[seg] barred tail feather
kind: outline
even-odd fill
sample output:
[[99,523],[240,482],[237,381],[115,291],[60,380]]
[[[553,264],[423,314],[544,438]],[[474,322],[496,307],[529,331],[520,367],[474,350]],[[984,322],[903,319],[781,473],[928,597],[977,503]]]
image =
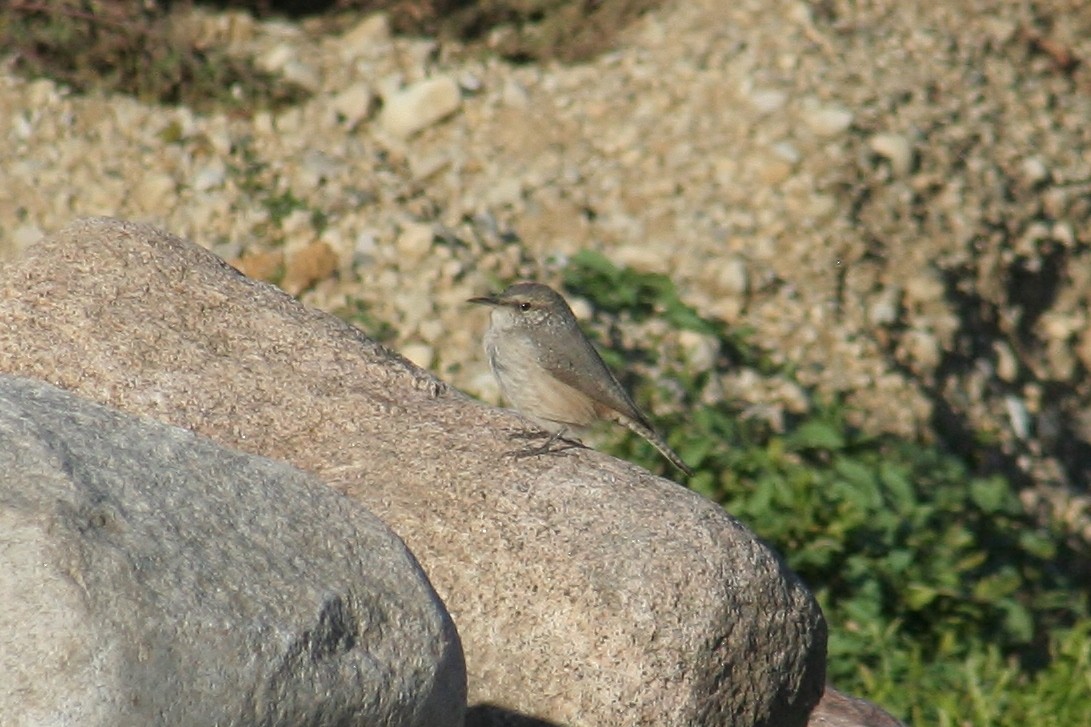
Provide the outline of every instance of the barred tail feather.
[[650,427],[627,417],[619,417],[620,423],[649,442],[673,465],[689,477],[694,474],[691,468],[675,453],[661,436]]

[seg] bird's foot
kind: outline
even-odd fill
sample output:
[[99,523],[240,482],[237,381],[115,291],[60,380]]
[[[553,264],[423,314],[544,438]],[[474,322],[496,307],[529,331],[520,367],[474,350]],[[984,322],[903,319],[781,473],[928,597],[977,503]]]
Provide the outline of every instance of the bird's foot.
[[575,438],[570,438],[563,436],[566,430],[562,429],[552,434],[543,430],[528,430],[512,433],[511,439],[536,439],[547,438],[543,444],[518,450],[508,453],[510,457],[517,459],[541,455],[560,455],[572,449],[587,448],[581,441]]
[[509,438],[514,439],[528,440],[547,439],[553,440],[559,435],[542,429],[534,429],[529,428],[508,432]]

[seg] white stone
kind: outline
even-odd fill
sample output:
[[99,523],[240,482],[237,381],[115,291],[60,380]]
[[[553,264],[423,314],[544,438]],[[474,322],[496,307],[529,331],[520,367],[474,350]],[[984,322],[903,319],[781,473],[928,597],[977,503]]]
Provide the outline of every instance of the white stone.
[[1026,407],[1018,397],[1008,394],[1004,399],[1005,407],[1007,411],[1009,420],[1012,430],[1016,437],[1022,440],[1026,440],[1029,438],[1031,429],[1030,424],[1030,419]]
[[1009,383],[1013,383],[1019,375],[1020,367],[1018,360],[1010,346],[1005,341],[994,341],[993,346],[996,356],[996,362],[995,367],[997,375],[1001,380]]
[[1049,171],[1045,164],[1040,157],[1034,156],[1024,159],[1020,165],[1020,171],[1026,183],[1031,186],[1037,185],[1049,179]]
[[610,256],[616,264],[643,272],[663,272],[666,261],[664,254],[658,247],[642,243],[625,245],[616,248]]
[[301,107],[295,106],[286,108],[277,114],[275,118],[275,126],[277,134],[283,139],[291,137],[301,133],[308,127],[304,125]]
[[385,44],[390,38],[390,28],[386,14],[377,13],[366,17],[341,37],[340,48],[343,58],[351,58],[364,55],[376,46]]
[[34,131],[34,125],[29,117],[29,112],[24,110],[13,115],[10,121],[15,137],[21,141],[28,141],[33,137]]
[[263,137],[268,137],[275,136],[277,132],[272,113],[267,110],[262,110],[255,113],[252,124],[252,128],[257,135]]
[[22,251],[39,241],[43,237],[44,233],[38,226],[31,223],[24,223],[13,230],[12,235],[12,243],[17,251]]
[[810,110],[804,117],[806,124],[818,135],[828,137],[837,135],[847,130],[852,124],[854,117],[851,111],[841,106],[822,106]]
[[359,82],[351,85],[333,96],[329,103],[330,107],[349,128],[354,128],[362,121],[369,117],[374,100],[374,94],[369,84],[365,82]]
[[872,151],[889,162],[891,170],[896,177],[903,177],[912,170],[914,151],[909,139],[903,135],[891,133],[880,133],[872,136],[869,140],[869,146]]
[[508,79],[504,84],[502,92],[502,98],[505,105],[517,108],[526,108],[529,104],[529,95],[526,88],[518,81],[514,79]]
[[583,321],[589,321],[593,314],[593,308],[587,300],[581,297],[570,297],[568,300],[569,305],[577,319]]
[[288,43],[282,43],[277,45],[256,59],[256,64],[260,69],[270,73],[280,73],[284,68],[296,55],[296,50],[294,46]]
[[309,247],[313,242],[312,232],[311,213],[304,209],[294,209],[280,220],[280,229],[284,236],[284,248],[286,254],[291,255]]
[[1067,314],[1057,311],[1049,311],[1041,316],[1036,327],[1038,331],[1044,333],[1044,337],[1053,341],[1066,341],[1076,333],[1085,328],[1085,321],[1083,316],[1075,312]]
[[321,149],[312,149],[305,153],[292,178],[294,184],[299,184],[304,191],[309,190],[338,177],[344,168],[344,164],[341,160],[335,159]]
[[158,172],[148,172],[138,184],[133,192],[133,197],[142,213],[157,215],[164,215],[173,205],[172,200],[177,196],[177,185],[175,179],[166,173]]
[[911,305],[919,305],[931,303],[937,301],[942,301],[945,290],[945,285],[935,272],[927,271],[913,276],[906,281],[905,290],[907,303]]
[[40,109],[51,105],[60,99],[60,94],[55,83],[49,79],[41,78],[30,82],[27,86],[27,98],[31,109]]
[[432,247],[434,236],[434,230],[432,225],[427,223],[407,222],[402,225],[401,231],[396,242],[400,260],[403,265],[407,264],[414,265],[425,259]]
[[772,144],[771,148],[775,156],[791,165],[795,165],[801,160],[802,156],[798,149],[791,142],[785,141],[782,141]]
[[370,266],[376,263],[378,252],[378,243],[376,237],[376,233],[372,230],[365,230],[358,233],[355,238],[352,251],[353,259],[353,264],[357,266]]
[[781,109],[785,104],[787,100],[787,94],[781,91],[764,89],[762,90],[755,90],[750,93],[749,98],[750,103],[759,113],[766,114],[772,113]]
[[393,305],[403,316],[407,329],[413,329],[422,322],[435,317],[435,311],[428,293],[418,289],[412,289],[403,286],[403,289],[396,292],[391,296]]
[[689,330],[682,330],[678,335],[678,339],[685,353],[686,360],[695,371],[706,371],[714,369],[719,351],[719,343],[716,337],[702,334]]
[[451,158],[446,151],[444,151],[423,156],[410,156],[409,163],[410,171],[414,180],[418,181],[423,181],[432,177],[447,168],[451,165]]
[[374,87],[378,95],[385,100],[403,91],[405,81],[404,74],[400,72],[395,72],[381,77],[376,81]]
[[379,121],[382,128],[387,132],[398,137],[407,138],[453,114],[460,108],[461,96],[457,82],[448,76],[438,76],[417,83],[384,98],[384,105]]
[[917,374],[934,371],[940,360],[940,346],[935,336],[927,331],[919,330],[913,330],[906,333],[903,339],[902,347],[912,360],[913,364],[912,368]]
[[484,83],[478,74],[469,71],[463,71],[460,75],[458,81],[460,88],[464,91],[471,94],[480,92],[484,88]]
[[321,86],[321,76],[315,67],[305,62],[294,58],[286,62],[281,70],[281,74],[285,80],[293,83],[312,93],[318,90]]
[[523,195],[523,186],[520,180],[509,176],[498,180],[487,189],[486,196],[486,202],[491,208],[512,207],[519,203]]
[[423,321],[418,325],[418,333],[425,342],[431,344],[440,340],[448,331],[448,326],[441,320],[437,318]]
[[741,296],[746,294],[749,288],[749,274],[747,264],[741,257],[733,256],[719,261],[715,278],[718,290],[725,293],[736,296]]
[[193,177],[192,186],[195,191],[205,191],[216,188],[221,187],[224,183],[226,176],[226,167],[221,158],[213,158],[197,170]]
[[873,325],[880,326],[893,324],[898,318],[901,290],[898,286],[891,286],[884,289],[877,298],[868,308],[868,320]]
[[325,243],[338,259],[338,265],[339,269],[346,273],[351,271],[353,260],[354,247],[342,232],[342,231],[335,227],[327,227],[318,238],[321,242]]
[[427,369],[431,366],[435,356],[435,352],[433,348],[427,344],[420,342],[408,342],[401,347],[401,354],[408,360],[420,368]]

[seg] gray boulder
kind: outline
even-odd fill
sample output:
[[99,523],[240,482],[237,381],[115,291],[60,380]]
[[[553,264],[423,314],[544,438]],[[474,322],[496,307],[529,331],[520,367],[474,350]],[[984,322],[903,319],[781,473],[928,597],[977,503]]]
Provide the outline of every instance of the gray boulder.
[[461,725],[465,701],[465,673],[458,638],[448,615],[410,553],[379,520],[308,475],[285,464],[225,449],[184,430],[118,413],[36,381],[0,375],[0,724],[105,726],[190,725]]
[[0,370],[50,381],[93,400],[170,422],[234,448],[284,460],[310,471],[383,518],[410,546],[453,615],[466,653],[471,724],[512,723],[586,725],[758,725],[801,727],[823,691],[826,635],[821,613],[807,590],[770,549],[714,503],[624,462],[587,449],[556,456],[511,459],[512,435],[528,426],[520,416],[470,400],[330,315],[308,309],[270,285],[249,280],[198,246],[143,225],[96,219],[81,221],[41,243],[0,271]]

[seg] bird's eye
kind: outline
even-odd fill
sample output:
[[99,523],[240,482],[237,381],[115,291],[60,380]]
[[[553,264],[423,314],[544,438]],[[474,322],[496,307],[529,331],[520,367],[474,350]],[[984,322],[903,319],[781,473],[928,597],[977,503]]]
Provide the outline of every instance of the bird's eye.
[[525,311],[529,311],[532,307],[531,303],[525,302],[524,302],[519,305],[520,310]]

